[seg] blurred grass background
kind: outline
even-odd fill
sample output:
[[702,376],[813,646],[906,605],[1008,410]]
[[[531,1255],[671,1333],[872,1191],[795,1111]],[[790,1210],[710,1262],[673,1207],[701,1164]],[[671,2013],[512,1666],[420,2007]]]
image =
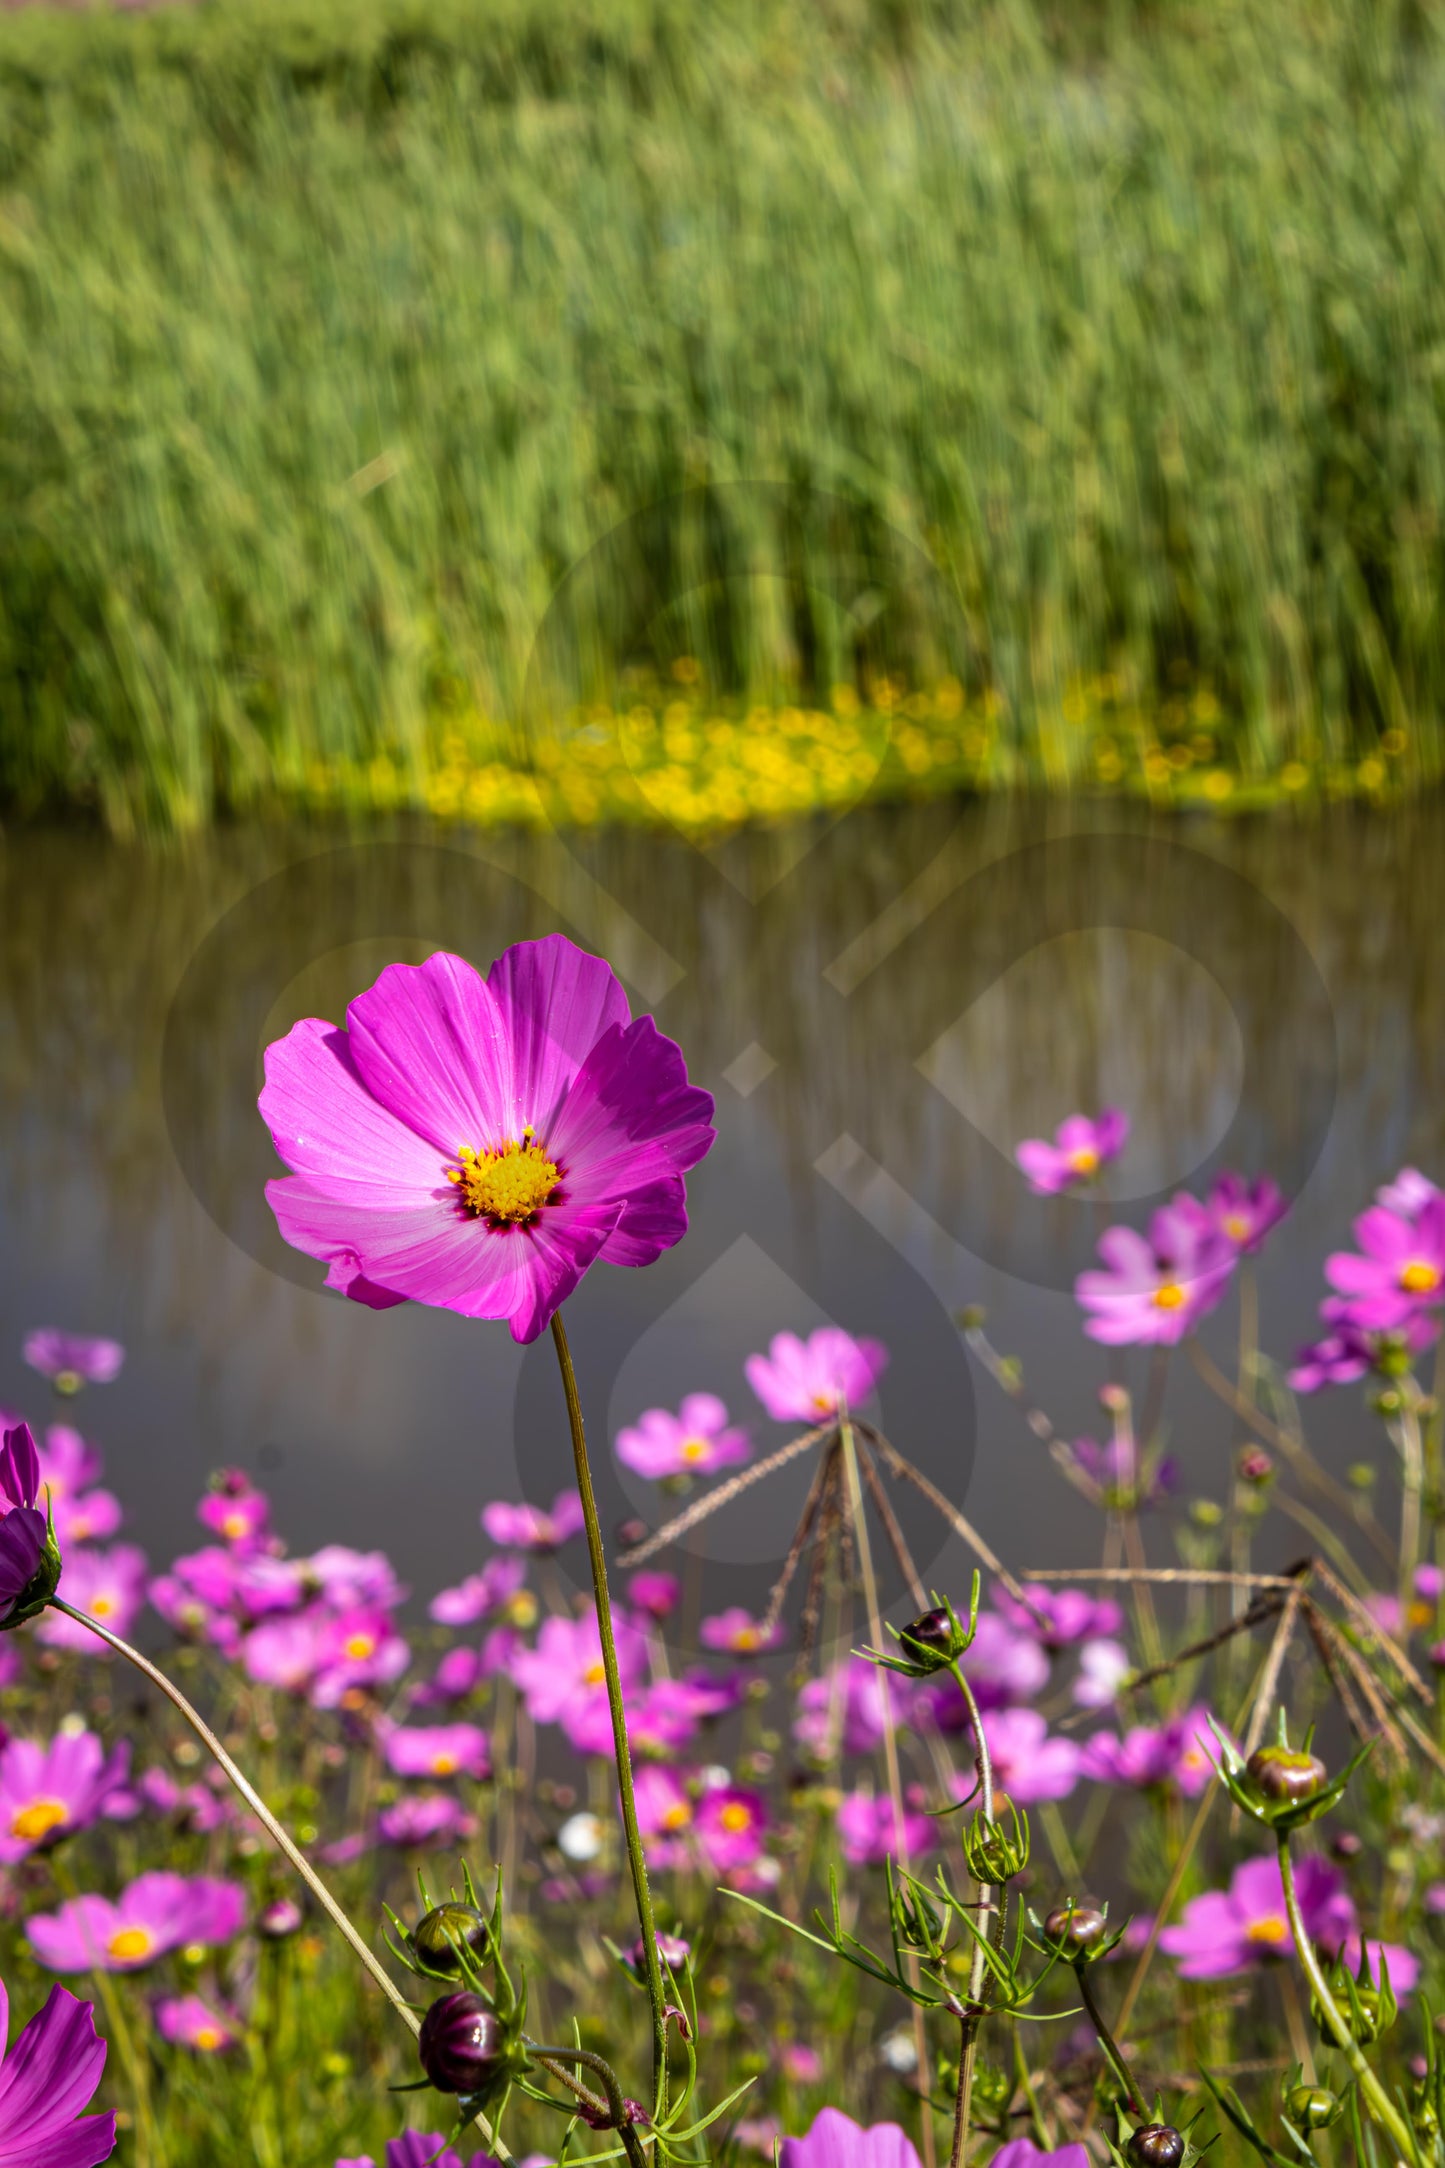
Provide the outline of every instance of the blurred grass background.
[[163,832],[284,804],[414,805],[480,819],[663,817],[704,828],[873,791],[1009,785],[1108,788],[1242,805],[1359,791],[1384,799],[1437,779],[1445,756],[1445,60],[1432,10],[1349,0],[823,0],[219,0],[140,13],[19,11],[0,16],[0,801],[20,816],[86,806],[119,831]]

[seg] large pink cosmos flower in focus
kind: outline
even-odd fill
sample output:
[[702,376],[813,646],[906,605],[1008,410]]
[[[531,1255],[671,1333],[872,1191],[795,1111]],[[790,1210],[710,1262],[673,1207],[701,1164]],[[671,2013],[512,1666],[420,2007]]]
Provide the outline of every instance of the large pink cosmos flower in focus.
[[9,2029],[8,1994],[0,1985],[0,2161],[21,2168],[96,2168],[111,2157],[116,2145],[115,2113],[81,2118],[102,2079],[108,2044],[96,2034],[92,2006],[57,1985],[38,2014],[22,2030],[7,2057],[4,2052]]
[[513,946],[482,976],[460,957],[439,952],[421,966],[392,965],[348,1009],[346,1030],[309,1018],[268,1048],[260,1109],[290,1175],[267,1184],[267,1196],[286,1241],[328,1265],[327,1284],[375,1308],[409,1299],[476,1317],[506,1319],[517,1342],[535,1340],[594,1260],[642,1266],[679,1241],[687,1227],[683,1177],[713,1144],[712,1095],[688,1084],[682,1052],[646,1017],[632,1020],[623,987],[605,962],[557,935]]

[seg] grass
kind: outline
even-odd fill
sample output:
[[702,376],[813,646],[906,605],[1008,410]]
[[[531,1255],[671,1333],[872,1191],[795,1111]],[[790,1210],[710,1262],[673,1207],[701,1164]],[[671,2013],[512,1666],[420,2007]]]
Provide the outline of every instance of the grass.
[[410,804],[478,819],[665,817],[702,829],[876,790],[1082,785],[1234,805],[1357,791],[1384,799],[1435,780],[1445,758],[1445,300],[1445,69],[1438,36],[1411,8],[1113,5],[1079,17],[906,0],[809,12],[748,0],[703,13],[677,0],[569,0],[569,5],[227,0],[143,17],[6,15],[0,27],[0,798],[17,813],[90,805],[116,830],[165,831],[281,804]]

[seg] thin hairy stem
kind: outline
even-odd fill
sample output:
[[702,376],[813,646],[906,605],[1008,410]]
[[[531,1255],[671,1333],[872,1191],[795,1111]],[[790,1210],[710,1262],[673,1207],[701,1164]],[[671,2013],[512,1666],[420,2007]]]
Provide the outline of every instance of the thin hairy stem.
[[1087,1962],[1079,1962],[1074,1967],[1075,1976],[1084,2005],[1106,2059],[1123,2088],[1132,2113],[1147,2120],[1148,2110],[1127,2062],[1098,2006],[1089,1977],[1090,1967]]
[[[977,1886],[977,1922],[972,1946],[967,2005],[962,2021],[962,2036],[954,2130],[954,2149],[949,2168],[959,2168],[967,2144],[978,2033],[982,2010],[985,1960],[984,1943],[997,1894],[992,1886],[981,1882]],[[987,1826],[994,1822],[994,1791],[992,1762],[978,1704],[956,1658],[949,1667],[964,1699],[976,1745],[976,1769],[980,1785],[982,1810]]]

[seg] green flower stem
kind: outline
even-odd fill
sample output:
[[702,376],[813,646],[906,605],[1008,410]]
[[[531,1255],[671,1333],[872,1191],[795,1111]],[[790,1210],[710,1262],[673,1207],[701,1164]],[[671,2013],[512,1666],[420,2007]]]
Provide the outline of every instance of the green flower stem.
[[1287,1830],[1277,1832],[1278,1854],[1288,1918],[1297,1952],[1330,2036],[1350,2066],[1376,2120],[1389,2132],[1402,2160],[1419,2164],[1421,2157],[1413,2132],[1368,2062],[1330,1992],[1313,1945],[1306,1931],[1297,1895]]
[[1083,2003],[1109,2065],[1123,2087],[1131,2112],[1144,2120],[1148,2119],[1149,2112],[1127,2062],[1100,2011],[1088,1977],[1089,1969],[1087,1962],[1079,1962],[1073,1967]]
[[567,1404],[578,1486],[582,1503],[608,1700],[611,1717],[624,1833],[641,1936],[653,2031],[654,2122],[660,2122],[666,2110],[667,2061],[666,2000],[645,1858],[638,1825],[624,1703],[614,1636],[603,1541],[587,1449],[581,1404],[561,1310],[552,1316],[551,1328]]
[[[987,1933],[997,1894],[991,1884],[978,1884],[978,1914],[971,1958],[967,2010],[961,2022],[961,2047],[950,2168],[960,2168],[967,2144],[971,2109],[971,2094],[984,1983],[985,1959],[982,1939]],[[977,1748],[976,1766],[982,1793],[982,1808],[986,1824],[994,1821],[994,1793],[992,1764],[981,1715],[973,1693],[956,1657],[949,1668],[963,1696]]]
[[[333,1895],[203,1719],[175,1684],[138,1650],[92,1618],[53,1595],[49,1606],[93,1633],[126,1660],[173,1704],[321,1906],[413,2035],[420,2031],[420,2020]],[[489,2153],[506,2168],[513,2157],[483,2118],[476,2117]]]
[[[598,2054],[575,2047],[539,2045],[523,2034],[523,2043],[533,2058],[593,2111],[609,2115],[627,2154],[631,2168],[648,2168],[636,2127],[629,2120],[618,2080],[611,2066]],[[564,2067],[567,2062],[579,2063],[600,2078],[606,2098],[596,2094]]]

